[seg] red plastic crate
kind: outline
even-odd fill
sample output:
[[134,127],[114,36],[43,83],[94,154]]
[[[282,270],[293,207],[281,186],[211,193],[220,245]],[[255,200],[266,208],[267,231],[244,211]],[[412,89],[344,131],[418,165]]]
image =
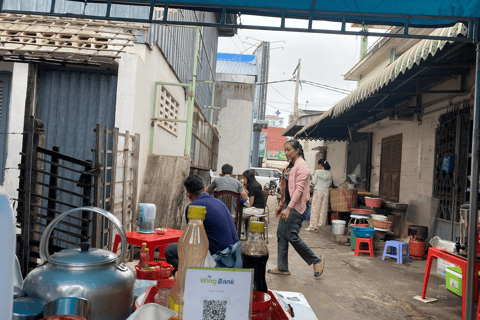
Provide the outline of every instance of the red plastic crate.
[[[137,299],[135,302],[134,309],[136,310],[140,307],[146,304],[155,302],[154,298],[158,291],[158,289],[157,285],[147,287],[145,292],[145,296],[143,300],[143,303],[139,304]],[[162,279],[162,288],[166,288],[171,289],[174,285],[175,283],[175,279]]]
[[158,265],[161,266],[160,271],[161,272],[157,272],[157,270],[140,270],[137,265],[135,265],[136,277],[136,279],[143,280],[154,280],[167,279],[169,278],[173,275],[174,267],[165,262],[161,261],[157,263],[155,262],[150,262],[149,264],[150,266],[154,266]]
[[268,290],[268,293],[271,297],[271,303],[273,306],[273,312],[271,316],[271,320],[293,320],[293,318],[290,314],[288,310],[288,312],[284,309],[275,293],[274,293],[270,290]]
[[[284,309],[275,293],[269,290],[268,293],[271,298],[271,303],[273,310],[273,312],[271,316],[271,320],[293,320],[293,317]],[[142,304],[139,304],[138,301],[135,301],[135,310],[147,303],[154,303],[154,298],[158,290],[157,286],[149,286],[145,292],[145,297]],[[167,286],[170,288],[174,286],[175,280],[173,279],[168,279],[163,281],[168,281]]]

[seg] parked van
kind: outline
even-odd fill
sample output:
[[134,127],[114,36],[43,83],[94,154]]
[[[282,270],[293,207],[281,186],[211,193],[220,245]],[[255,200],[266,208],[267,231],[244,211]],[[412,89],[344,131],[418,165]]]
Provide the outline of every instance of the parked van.
[[262,187],[263,187],[267,186],[270,190],[271,188],[270,183],[272,180],[275,185],[274,190],[277,190],[279,186],[279,182],[281,177],[281,171],[271,168],[266,168],[252,167],[251,170],[253,170],[255,175],[256,180],[259,182]]

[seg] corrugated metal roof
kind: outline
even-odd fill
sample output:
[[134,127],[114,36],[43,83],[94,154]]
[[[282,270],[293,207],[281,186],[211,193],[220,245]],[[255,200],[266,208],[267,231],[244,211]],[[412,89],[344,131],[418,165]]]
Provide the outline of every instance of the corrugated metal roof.
[[216,73],[229,74],[253,75],[257,75],[257,69],[255,65],[255,64],[243,62],[231,61],[226,61],[218,60],[217,62]]
[[[392,63],[380,71],[373,77],[362,84],[349,95],[319,117],[306,126],[295,135],[298,138],[319,138],[317,137],[312,137],[312,132],[320,127],[325,134],[329,130],[328,137],[334,140],[348,138],[348,131],[345,135],[345,130],[341,130],[335,120],[357,105],[373,96],[380,90],[396,80],[397,77],[404,74],[415,65],[420,65],[420,63],[435,55],[437,52],[441,51],[448,42],[453,43],[453,41],[437,40],[422,40],[411,48]],[[459,23],[454,26],[449,28],[436,29],[431,35],[454,37],[468,32],[465,24]],[[362,118],[362,114],[357,112],[356,116],[357,120]]]
[[[433,40],[422,40],[403,54],[396,60],[379,72],[372,78],[368,81],[362,84],[354,91],[350,95],[343,99],[333,107],[333,118],[349,109],[359,102],[367,98],[392,81],[394,81],[400,73],[404,73],[415,65],[419,65],[422,60],[426,60],[430,55],[433,56],[444,47],[447,41]],[[467,27],[461,23],[457,23],[454,27],[438,29],[430,35],[455,37],[461,34],[467,34]]]

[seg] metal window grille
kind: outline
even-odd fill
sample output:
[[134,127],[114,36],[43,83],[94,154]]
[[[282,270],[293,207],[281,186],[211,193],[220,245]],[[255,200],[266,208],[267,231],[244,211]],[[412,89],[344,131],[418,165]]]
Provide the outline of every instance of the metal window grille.
[[[160,88],[160,93],[157,97],[157,102],[158,118],[171,119],[178,119],[178,116],[180,104],[177,100],[172,94],[165,86],[161,85]],[[157,126],[158,125],[176,136],[178,135],[178,122],[172,121],[161,121],[157,122]]]

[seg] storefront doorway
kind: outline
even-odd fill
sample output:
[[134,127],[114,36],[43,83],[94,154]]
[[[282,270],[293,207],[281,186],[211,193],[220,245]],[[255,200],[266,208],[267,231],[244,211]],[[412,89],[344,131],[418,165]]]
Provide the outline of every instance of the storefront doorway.
[[401,168],[402,150],[402,133],[397,135],[391,136],[382,139],[381,161],[380,180],[380,185],[379,196],[386,200],[394,202],[399,202]]
[[[445,238],[451,238],[451,240],[455,240],[456,229],[455,225],[459,223],[459,207],[469,199],[469,184],[467,176],[470,171],[471,128],[470,113],[470,105],[467,100],[456,105],[448,112],[439,117],[439,123],[436,129],[435,154],[434,183],[434,192],[433,197],[440,200],[436,223],[435,234]],[[450,158],[454,155],[455,157],[453,169],[448,171],[443,168],[444,158]]]

